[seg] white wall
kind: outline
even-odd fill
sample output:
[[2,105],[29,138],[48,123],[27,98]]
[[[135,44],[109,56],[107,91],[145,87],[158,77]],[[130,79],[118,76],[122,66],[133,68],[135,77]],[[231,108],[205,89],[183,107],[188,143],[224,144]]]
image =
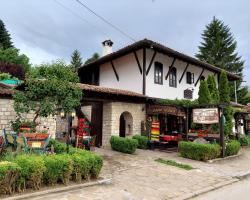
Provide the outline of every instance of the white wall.
[[[198,93],[200,82],[195,86],[195,84],[203,68],[196,66],[190,64],[187,71],[194,73],[194,84],[186,84],[186,72],[180,84],[179,81],[187,63],[177,59],[174,64],[177,70],[177,87],[169,87],[169,77],[165,81],[165,77],[172,62],[173,58],[157,52],[154,62],[160,62],[163,64],[163,83],[162,85],[154,83],[154,63],[153,63],[149,72],[146,78],[146,95],[150,97],[161,98],[166,99],[184,99],[184,90],[188,89],[194,89],[193,95],[193,99],[198,98]],[[135,58],[134,54],[130,54],[122,57],[113,61],[115,67],[117,72],[120,79],[118,82],[115,75],[110,63],[103,64],[100,68],[100,86],[109,87],[119,89],[129,90],[135,92],[142,94],[142,87],[143,77],[138,68]],[[146,49],[146,69],[147,69],[151,60],[154,51],[150,49]],[[142,50],[138,50],[137,52],[142,68]],[[209,74],[215,74],[205,69],[203,73],[203,77],[207,78]],[[216,83],[217,81],[217,75],[215,75]]]
[[[111,63],[106,63],[100,67],[100,74],[99,85],[104,87],[108,87],[133,91],[133,92],[142,93],[142,75],[139,70],[135,57],[133,53],[130,54],[122,57],[113,61],[114,65],[115,68],[119,77],[119,81],[117,81],[115,74],[112,68]],[[141,51],[137,53],[140,60],[142,60],[141,57]],[[142,66],[142,61],[141,64]]]

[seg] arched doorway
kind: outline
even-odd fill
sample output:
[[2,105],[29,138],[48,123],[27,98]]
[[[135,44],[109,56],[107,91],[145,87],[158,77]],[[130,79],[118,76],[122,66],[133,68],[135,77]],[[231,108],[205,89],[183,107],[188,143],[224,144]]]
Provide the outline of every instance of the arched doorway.
[[131,135],[133,132],[133,118],[131,114],[132,113],[130,113],[126,111],[127,112],[123,112],[120,116],[119,134],[120,137],[125,137],[127,135]]

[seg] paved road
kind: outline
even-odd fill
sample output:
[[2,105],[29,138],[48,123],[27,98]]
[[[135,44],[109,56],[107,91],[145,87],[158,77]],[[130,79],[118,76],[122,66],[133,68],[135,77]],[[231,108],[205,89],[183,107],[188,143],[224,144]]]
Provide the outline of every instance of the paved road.
[[248,179],[234,183],[234,184],[223,187],[217,190],[215,190],[201,196],[192,199],[195,200],[236,200],[249,200],[250,198],[250,178],[248,178]]

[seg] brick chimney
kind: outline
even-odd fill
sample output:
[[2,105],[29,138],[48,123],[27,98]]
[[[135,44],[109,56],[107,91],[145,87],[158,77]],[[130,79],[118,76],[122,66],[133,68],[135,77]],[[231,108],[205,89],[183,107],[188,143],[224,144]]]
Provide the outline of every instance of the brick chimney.
[[103,51],[102,56],[105,56],[113,52],[112,49],[113,42],[110,40],[106,40],[102,42],[103,47]]

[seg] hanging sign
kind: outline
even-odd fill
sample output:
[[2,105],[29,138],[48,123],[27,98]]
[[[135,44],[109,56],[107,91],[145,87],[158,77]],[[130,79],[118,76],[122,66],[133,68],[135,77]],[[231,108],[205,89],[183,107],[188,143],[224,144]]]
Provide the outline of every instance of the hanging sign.
[[219,117],[218,108],[204,108],[200,109],[193,109],[193,123],[202,124],[212,124],[219,123]]

